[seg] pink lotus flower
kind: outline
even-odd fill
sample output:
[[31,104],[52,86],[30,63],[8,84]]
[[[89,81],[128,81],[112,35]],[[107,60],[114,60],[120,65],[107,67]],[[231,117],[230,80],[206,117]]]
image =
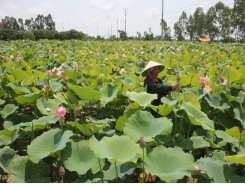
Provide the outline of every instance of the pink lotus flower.
[[204,86],[203,91],[205,94],[210,92],[212,88],[209,87],[211,86],[205,85],[205,88]]
[[20,56],[19,57],[18,55],[17,60],[19,63],[22,59],[22,57]]
[[92,63],[88,66],[91,68],[93,68],[93,64]]
[[75,65],[74,63],[74,69],[78,69],[79,67],[80,66],[76,63]]
[[126,73],[126,70],[123,68],[119,71],[120,75],[124,75],[122,74]]
[[199,78],[199,82],[202,83],[202,84],[206,82],[206,78],[202,76]]
[[63,71],[59,71],[55,74],[59,77],[63,76],[65,72],[62,70]]
[[66,114],[66,109],[63,107],[61,106],[60,105],[56,111],[56,116],[60,117],[64,117]]
[[143,137],[140,137],[139,144],[141,148],[145,148],[146,147],[146,143]]
[[126,55],[124,54],[123,53],[122,58],[126,58]]
[[177,81],[180,81],[181,77],[179,73],[177,76]]
[[46,75],[52,75],[53,71],[52,73],[52,70],[48,70],[46,73],[48,74]]
[[194,165],[194,169],[193,167],[194,172],[199,173],[201,172],[201,170],[198,166]]
[[12,55],[10,55],[10,59],[14,59],[14,56]]

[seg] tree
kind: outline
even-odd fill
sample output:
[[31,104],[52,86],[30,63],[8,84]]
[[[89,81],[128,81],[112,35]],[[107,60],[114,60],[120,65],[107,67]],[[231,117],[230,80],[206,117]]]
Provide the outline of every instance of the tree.
[[183,11],[182,14],[179,19],[177,23],[174,24],[175,36],[177,39],[177,40],[181,41],[184,40],[187,35],[188,20],[186,12]]
[[194,25],[194,30],[193,30],[194,32],[193,33],[195,38],[199,37],[203,37],[205,32],[205,13],[203,12],[203,8],[199,7],[198,7],[194,13],[193,17]]
[[166,21],[162,19],[160,24],[161,26],[162,31],[163,29],[163,39],[165,40],[169,40],[170,42],[171,38],[171,30],[169,26],[168,28]]
[[210,7],[206,14],[206,19],[205,26],[206,32],[209,37],[213,39],[218,36],[219,30],[217,26],[217,16],[216,12],[215,7],[211,7],[211,9]]
[[218,2],[215,6],[216,11],[217,15],[217,23],[219,31],[219,36],[223,38],[224,39],[230,38],[230,37],[232,33],[231,15],[232,11],[229,7],[224,5],[222,2]]
[[3,28],[5,29],[9,29],[18,30],[20,29],[19,25],[17,21],[14,17],[11,17],[5,16],[4,20],[3,18],[2,21],[6,23]]
[[29,19],[26,19],[25,22],[25,28],[26,26],[25,30],[31,31],[34,30],[35,26],[35,22],[34,22],[33,18]]
[[234,5],[232,13],[233,27],[235,28],[235,32],[236,36],[239,40],[241,40],[245,41],[245,11],[244,13],[245,7],[245,1],[243,0],[234,0]]
[[120,39],[125,40],[127,39],[127,35],[125,31],[121,30],[118,30],[120,37]]
[[35,20],[34,26],[35,24],[34,29],[37,30],[41,30],[45,29],[45,25],[46,25],[44,16],[39,14],[38,14]]
[[55,23],[52,18],[51,14],[47,14],[49,15],[45,17],[45,22],[47,31],[48,30],[55,30]]
[[192,15],[190,15],[188,20],[190,21],[188,21],[189,23],[187,27],[187,32],[189,33],[190,39],[191,40],[195,39],[194,38],[195,26],[194,19]]
[[139,32],[137,32],[137,39],[140,40],[141,38],[141,33]]

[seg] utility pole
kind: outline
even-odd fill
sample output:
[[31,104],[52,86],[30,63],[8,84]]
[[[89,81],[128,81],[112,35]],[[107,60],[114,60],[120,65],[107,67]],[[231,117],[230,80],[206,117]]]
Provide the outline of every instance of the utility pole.
[[161,40],[163,40],[163,14],[164,4],[164,0],[162,0],[162,13],[161,26]]
[[97,27],[97,38],[98,36],[98,25]]
[[123,9],[125,10],[125,35],[126,33],[126,19],[127,13],[127,9]]

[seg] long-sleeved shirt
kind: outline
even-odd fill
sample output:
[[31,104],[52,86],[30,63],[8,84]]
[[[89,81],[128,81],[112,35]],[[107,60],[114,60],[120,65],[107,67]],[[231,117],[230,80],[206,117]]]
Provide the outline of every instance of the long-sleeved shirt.
[[151,76],[147,76],[144,81],[144,86],[148,87],[147,88],[147,93],[153,94],[157,94],[158,95],[158,99],[154,100],[152,103],[152,105],[157,106],[161,104],[161,99],[164,95],[165,97],[169,91],[172,91],[172,86],[167,86],[163,84],[162,80],[158,78],[158,80],[159,81],[155,82],[149,77]]

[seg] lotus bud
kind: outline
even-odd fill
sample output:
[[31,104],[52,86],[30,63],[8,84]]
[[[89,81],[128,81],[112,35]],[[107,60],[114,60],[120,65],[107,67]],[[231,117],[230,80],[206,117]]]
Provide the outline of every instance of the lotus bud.
[[194,165],[194,172],[199,173],[201,172],[201,170],[198,166]]
[[59,175],[62,176],[65,174],[65,170],[63,166],[61,165],[59,169]]
[[220,70],[220,66],[218,64],[217,69]]
[[48,83],[45,88],[47,89],[45,90],[49,90],[50,89],[50,85]]
[[76,115],[79,115],[79,107],[76,107],[74,111],[75,116]]
[[143,137],[140,137],[139,144],[142,149],[146,147],[146,143]]
[[177,76],[177,81],[180,81],[180,77],[181,78],[179,73]]
[[242,91],[245,92],[245,87],[242,87]]
[[221,76],[220,79],[221,82],[224,83],[224,79],[225,80],[223,76]]
[[93,126],[90,126],[89,129],[89,130],[92,134],[94,131]]

